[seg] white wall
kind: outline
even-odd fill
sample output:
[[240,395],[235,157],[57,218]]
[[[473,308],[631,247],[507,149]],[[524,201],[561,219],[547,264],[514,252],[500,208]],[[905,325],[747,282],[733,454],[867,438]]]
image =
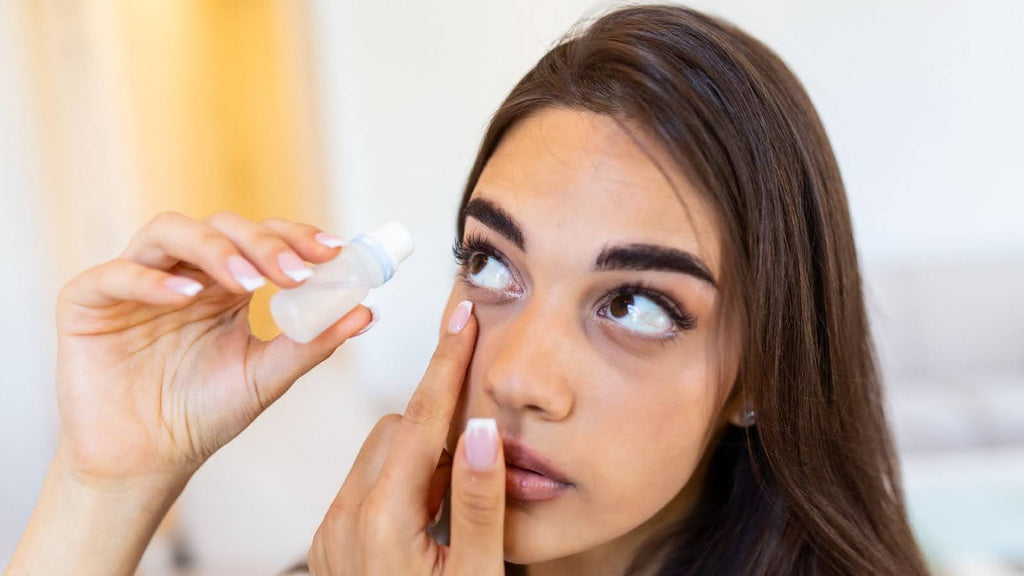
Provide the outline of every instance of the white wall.
[[32,113],[30,96],[26,86],[28,75],[21,46],[22,32],[20,14],[14,3],[0,2],[0,260],[4,269],[0,276],[0,307],[4,326],[0,334],[0,446],[0,565],[5,565],[27,520],[42,481],[55,440],[55,394],[53,382],[53,341],[52,298],[56,293],[48,259],[51,238],[40,212],[34,138],[29,121]]

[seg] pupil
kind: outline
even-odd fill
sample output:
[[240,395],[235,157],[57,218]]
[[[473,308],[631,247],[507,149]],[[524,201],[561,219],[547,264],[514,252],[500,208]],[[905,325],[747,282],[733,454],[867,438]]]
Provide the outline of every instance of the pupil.
[[477,254],[472,257],[470,264],[470,269],[473,274],[477,274],[484,268],[486,264],[487,256],[481,254]]
[[609,308],[612,315],[618,318],[628,315],[629,310],[629,306],[633,305],[633,295],[621,295],[614,298],[611,302]]

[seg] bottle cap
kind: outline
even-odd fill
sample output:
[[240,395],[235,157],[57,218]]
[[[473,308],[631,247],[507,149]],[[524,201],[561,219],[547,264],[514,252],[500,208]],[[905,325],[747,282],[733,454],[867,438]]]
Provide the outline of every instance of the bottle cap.
[[367,234],[380,245],[390,261],[393,270],[412,253],[414,248],[412,236],[406,227],[399,223],[393,221],[386,224],[376,231]]

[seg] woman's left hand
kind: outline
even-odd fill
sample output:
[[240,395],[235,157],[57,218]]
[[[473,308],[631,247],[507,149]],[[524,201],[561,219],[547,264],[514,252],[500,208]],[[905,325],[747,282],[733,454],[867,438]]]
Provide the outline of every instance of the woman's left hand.
[[[463,302],[455,309],[421,382],[402,416],[389,414],[378,422],[361,449],[346,480],[315,535],[308,558],[312,576],[369,575],[451,576],[456,575],[493,576],[504,574],[503,547],[505,493],[505,466],[501,442],[493,420],[473,418],[461,436],[450,462],[442,450],[475,343],[476,327],[469,302]],[[450,545],[438,545],[427,531],[450,481],[451,491]]]

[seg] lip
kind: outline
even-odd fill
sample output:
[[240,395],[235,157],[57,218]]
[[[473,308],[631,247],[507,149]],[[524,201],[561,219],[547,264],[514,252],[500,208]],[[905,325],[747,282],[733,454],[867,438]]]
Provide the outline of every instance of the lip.
[[516,440],[504,440],[503,445],[506,467],[506,497],[522,502],[536,502],[550,500],[556,498],[574,486],[567,476],[542,456]]

